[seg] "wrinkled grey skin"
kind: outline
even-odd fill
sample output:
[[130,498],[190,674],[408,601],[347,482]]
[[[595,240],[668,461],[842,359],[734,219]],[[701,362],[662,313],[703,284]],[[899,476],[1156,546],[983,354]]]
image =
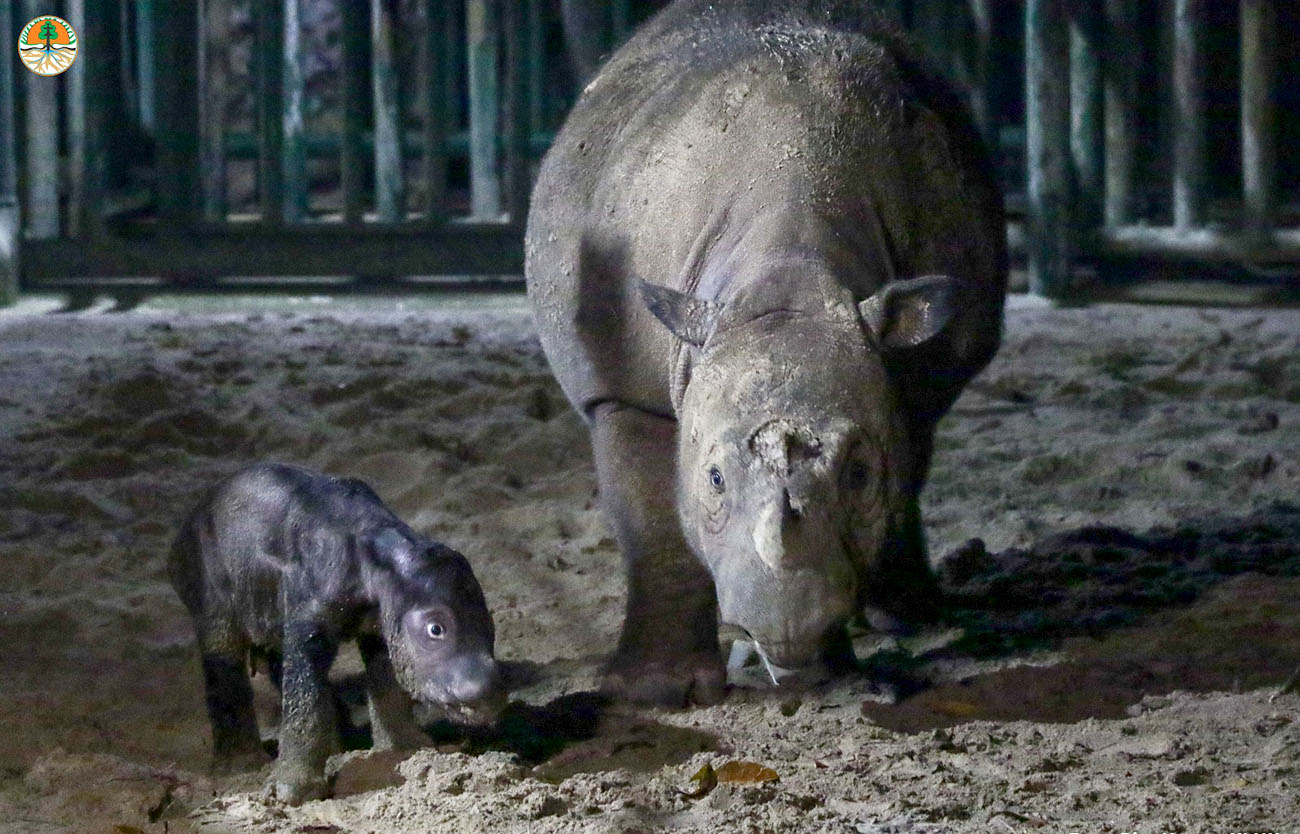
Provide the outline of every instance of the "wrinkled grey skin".
[[326,675],[342,640],[356,639],[363,659],[374,744],[376,748],[417,747],[426,739],[414,722],[411,698],[449,708],[451,716],[479,721],[491,718],[504,704],[504,686],[493,654],[494,628],[480,587],[462,554],[413,533],[360,481],[331,478],[287,465],[261,464],[246,468],[212,490],[189,516],[174,544],[169,564],[171,582],[192,616],[201,652],[216,766],[223,770],[261,763],[262,754],[248,674],[250,653],[265,658],[283,699],[278,758],[269,790],[291,804],[325,795],[324,760],[339,748],[334,693]]
[[860,1],[683,0],[650,21],[589,84],[541,167],[527,227],[527,285],[544,350],[568,398],[589,422],[603,507],[615,529],[628,571],[629,592],[624,629],[606,678],[608,688],[635,700],[671,704],[720,698],[725,676],[717,640],[717,619],[746,631],[773,665],[792,668],[852,661],[844,622],[868,604],[900,617],[924,616],[936,602],[917,507],[938,420],[998,347],[1007,277],[1002,203],[975,131],[952,90],[917,61],[908,45]]

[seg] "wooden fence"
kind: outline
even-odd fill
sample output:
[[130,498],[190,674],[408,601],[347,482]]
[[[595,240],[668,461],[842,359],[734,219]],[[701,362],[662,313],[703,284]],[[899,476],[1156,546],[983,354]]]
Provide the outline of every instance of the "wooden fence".
[[[559,0],[17,0],[0,5],[0,30],[14,33],[38,13],[61,13],[78,32],[81,48],[72,69],[59,78],[36,77],[10,60],[0,66],[0,304],[24,290],[285,288],[334,291],[391,286],[518,286],[530,174],[577,88],[565,52]],[[1207,64],[1206,37],[1212,0],[1159,0],[1157,15],[1137,0],[880,0],[908,27],[936,63],[967,91],[982,132],[997,151],[1011,212],[1010,241],[1027,262],[1031,290],[1056,299],[1079,294],[1073,279],[1081,262],[1140,259],[1274,267],[1300,263],[1300,217],[1280,199],[1277,146],[1279,115],[1278,17],[1281,0],[1238,0],[1240,189],[1226,212],[1207,213],[1208,183],[1223,180],[1207,139]],[[562,0],[607,18],[605,50],[625,37],[650,0]],[[1152,136],[1146,113],[1158,96],[1173,159],[1167,174],[1140,160]],[[1160,64],[1153,89],[1140,56]],[[304,42],[324,31],[337,32],[337,43]],[[1137,196],[1163,190],[1150,211]],[[338,60],[322,71],[321,53]]]

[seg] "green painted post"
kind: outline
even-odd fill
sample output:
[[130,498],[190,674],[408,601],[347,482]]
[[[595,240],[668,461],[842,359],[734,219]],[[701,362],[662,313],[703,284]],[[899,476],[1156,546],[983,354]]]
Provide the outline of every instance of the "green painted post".
[[137,89],[139,123],[147,134],[153,134],[156,126],[155,46],[154,31],[155,12],[154,8],[155,0],[136,0],[136,14],[135,21]]
[[[12,59],[0,60],[0,306],[8,306],[16,302],[20,291],[21,277],[20,247],[21,215],[17,189],[17,136],[14,106],[14,65]],[[12,3],[0,3],[0,32],[16,32]]]
[[467,0],[466,7],[467,54],[469,73],[471,215],[479,219],[498,219],[501,213],[500,172],[497,158],[499,93],[498,66],[500,24],[495,0]]
[[1070,268],[1070,171],[1069,36],[1065,0],[1027,0],[1025,43],[1026,81],[1026,147],[1028,174],[1028,274],[1031,293],[1051,298],[1064,298],[1069,292]]
[[374,130],[376,205],[378,217],[381,222],[401,222],[405,216],[401,138],[401,115],[394,50],[395,19],[397,12],[396,3],[389,0],[371,0],[372,71],[374,106]]
[[[57,106],[57,92],[60,81],[57,77],[43,77],[23,70],[26,142],[24,148],[25,176],[25,236],[35,239],[48,239],[59,235],[59,155],[58,144],[59,116]],[[24,21],[46,13],[46,4],[41,0],[25,0],[23,14]]]
[[367,51],[370,24],[368,7],[359,0],[349,0],[340,4],[342,51],[342,100],[343,120],[340,150],[341,185],[344,223],[358,224],[363,220],[365,174],[371,163],[366,157],[363,138],[371,105],[368,80]]
[[1102,69],[1103,16],[1101,8],[1093,3],[1078,3],[1072,11],[1070,27],[1070,93],[1071,127],[1070,140],[1075,182],[1077,187],[1077,222],[1089,228],[1100,225],[1102,218],[1104,183],[1104,107]]
[[284,218],[284,78],[284,6],[277,0],[266,0],[254,4],[256,18],[255,69],[257,77],[258,187],[261,218],[266,223],[281,223]]
[[1126,224],[1131,220],[1134,160],[1135,156],[1136,64],[1138,53],[1137,19],[1132,0],[1105,0],[1106,59],[1104,69],[1104,223],[1109,228]]
[[226,172],[224,148],[224,122],[229,66],[226,50],[230,35],[230,11],[227,0],[204,0],[202,16],[203,30],[200,34],[200,69],[199,77],[200,93],[201,161],[204,219],[215,222],[225,220],[227,211],[226,198]]
[[282,49],[283,109],[281,114],[283,147],[283,181],[284,219],[290,222],[300,222],[307,214],[308,188],[305,167],[303,101],[304,74],[303,67],[304,55],[301,43],[300,0],[284,0]]
[[446,120],[444,35],[448,10],[446,0],[425,0],[425,28],[421,43],[421,62],[424,72],[425,88],[423,94],[425,113],[422,135],[423,171],[426,219],[431,222],[440,222],[445,216],[445,201],[447,166],[445,146]]
[[153,29],[158,35],[153,54],[156,64],[153,75],[157,82],[158,200],[160,218],[172,231],[192,225],[200,208],[199,163],[198,28],[199,20],[198,0],[169,0],[153,7],[155,18]]
[[503,111],[506,130],[506,151],[505,156],[507,209],[510,222],[522,231],[526,220],[529,197],[529,163],[527,152],[529,129],[529,117],[526,105],[527,89],[527,67],[525,17],[518,2],[505,3],[504,27],[506,35],[506,85]]

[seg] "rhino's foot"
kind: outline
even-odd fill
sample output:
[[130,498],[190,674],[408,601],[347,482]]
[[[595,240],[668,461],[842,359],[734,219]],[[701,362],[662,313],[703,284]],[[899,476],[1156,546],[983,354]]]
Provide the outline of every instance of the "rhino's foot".
[[303,768],[277,766],[271,778],[263,789],[263,796],[267,799],[273,799],[295,807],[307,801],[322,799],[329,795],[329,784],[323,773],[309,773]]
[[655,654],[621,651],[611,661],[603,681],[603,691],[624,700],[644,705],[677,708],[693,705],[710,705],[721,701],[725,691],[726,668],[718,652],[697,651],[682,655],[666,656],[662,653]]

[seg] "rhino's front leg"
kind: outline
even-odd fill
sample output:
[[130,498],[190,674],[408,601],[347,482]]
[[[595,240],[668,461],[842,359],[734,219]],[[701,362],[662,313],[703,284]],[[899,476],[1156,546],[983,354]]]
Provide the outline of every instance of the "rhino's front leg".
[[328,680],[328,672],[338,649],[337,640],[315,622],[292,620],[285,625],[284,642],[282,709],[278,756],[274,770],[272,788],[276,797],[292,805],[324,797],[329,790],[324,771],[327,758],[339,748],[333,693]]
[[690,551],[683,537],[675,507],[676,422],[616,403],[606,403],[595,409],[591,434],[602,505],[615,532],[627,570],[628,592],[625,620],[618,648],[608,668],[604,686],[613,693],[633,701],[666,706],[713,703],[721,698],[726,675],[718,644],[716,598],[711,576]]

